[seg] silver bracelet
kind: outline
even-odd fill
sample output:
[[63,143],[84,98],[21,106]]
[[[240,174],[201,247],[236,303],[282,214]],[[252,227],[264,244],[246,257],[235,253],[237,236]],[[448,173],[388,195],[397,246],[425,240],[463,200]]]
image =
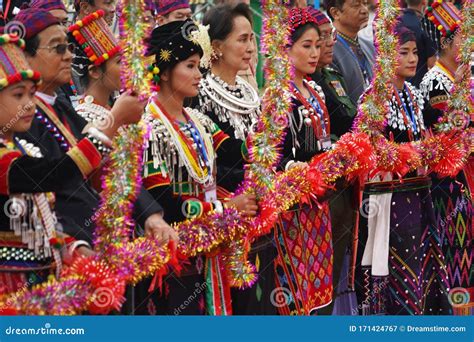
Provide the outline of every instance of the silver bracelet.
[[285,171],[288,171],[291,167],[292,165],[296,163],[294,160],[290,160],[289,163],[288,161],[285,167]]
[[110,148],[112,148],[112,141],[101,131],[95,127],[91,126],[90,126],[87,131],[88,134],[100,141],[106,146]]
[[217,200],[213,202],[212,202],[215,208],[215,211],[218,213],[222,214],[224,210],[224,207],[221,201]]
[[68,245],[68,251],[71,256],[73,255],[75,250],[83,246],[88,248],[91,249],[91,248],[90,244],[86,241],[82,240],[77,240]]

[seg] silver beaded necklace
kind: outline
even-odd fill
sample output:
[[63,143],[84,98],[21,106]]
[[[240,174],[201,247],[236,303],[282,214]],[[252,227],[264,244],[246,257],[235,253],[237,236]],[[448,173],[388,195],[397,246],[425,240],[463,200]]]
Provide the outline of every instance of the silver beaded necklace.
[[199,100],[200,100],[200,112],[212,111],[218,118],[222,122],[228,122],[234,130],[235,138],[245,140],[253,125],[257,122],[261,112],[260,109],[261,101],[257,92],[250,84],[238,76],[236,78],[236,85],[232,87],[217,76],[209,72],[206,77],[201,80]]

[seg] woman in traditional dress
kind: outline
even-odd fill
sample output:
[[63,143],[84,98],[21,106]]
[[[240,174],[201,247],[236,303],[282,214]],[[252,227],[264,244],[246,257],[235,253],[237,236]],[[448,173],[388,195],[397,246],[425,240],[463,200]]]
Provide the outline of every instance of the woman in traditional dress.
[[[439,232],[435,224],[432,201],[430,191],[431,181],[426,175],[426,167],[420,167],[417,171],[409,173],[403,177],[387,172],[379,172],[366,182],[363,192],[359,240],[364,244],[361,249],[364,280],[361,306],[363,314],[421,315],[426,314],[447,314],[447,287],[445,266],[439,243]],[[418,59],[415,33],[405,28],[399,28],[397,34],[399,42],[398,59],[392,86],[392,91],[388,96],[388,105],[389,111],[386,116],[385,129],[379,133],[388,140],[398,143],[408,143],[424,139],[425,127],[422,114],[423,100],[421,93],[405,79],[415,76]],[[363,122],[364,118],[359,114],[355,122]]]
[[[289,315],[308,315],[332,302],[333,289],[332,278],[332,248],[331,227],[328,202],[313,200],[307,204],[300,204],[281,215],[275,230],[275,240],[277,244],[278,256],[275,263],[275,270],[277,274],[277,292],[283,292],[287,300],[278,304],[280,314]],[[313,82],[305,80],[307,76],[315,72],[319,57],[321,44],[317,22],[308,10],[296,8],[290,11],[289,26],[291,33],[291,42],[288,48],[289,56],[294,68],[294,77],[292,81],[292,110],[283,146],[280,170],[289,169],[300,163],[307,163],[315,156],[331,148],[329,116],[324,101],[324,96],[320,88]]]
[[[244,215],[256,215],[257,207],[254,195],[240,195],[228,201],[217,200],[216,187],[216,161],[225,165],[233,165],[240,161],[240,143],[233,141],[211,120],[197,110],[183,107],[185,98],[197,96],[201,77],[199,69],[204,52],[202,47],[208,37],[204,27],[198,27],[190,20],[172,22],[154,29],[148,41],[148,55],[155,55],[155,61],[150,68],[157,92],[150,100],[146,112],[146,121],[150,124],[151,133],[144,159],[144,185],[157,201],[163,203],[166,222],[178,222],[212,211],[222,212],[224,206],[234,206]],[[228,280],[224,271],[220,253],[211,256],[200,254],[189,261],[179,275],[170,275],[163,284],[164,288],[151,293],[147,298],[139,300],[142,305],[140,312],[167,314],[204,314],[223,315],[231,313],[230,290]]]
[[[227,134],[243,143],[247,138],[260,115],[260,98],[255,88],[237,74],[242,71],[246,71],[249,67],[252,56],[255,52],[251,13],[247,4],[241,3],[233,6],[227,5],[217,6],[209,10],[204,17],[203,24],[209,26],[209,32],[213,53],[212,64],[210,70],[201,81],[198,97],[194,99],[192,106],[208,116]],[[271,291],[275,289],[273,264],[276,253],[273,241],[273,233],[257,238],[253,243],[249,255],[249,259],[257,268],[258,280],[250,289],[232,289],[232,298],[233,314],[251,315],[276,314],[277,310],[270,300]],[[228,166],[218,163],[217,168],[218,184],[221,188],[222,192],[235,191],[244,178],[244,165],[243,161],[235,165]]]
[[89,244],[64,234],[54,212],[54,192],[63,187],[74,178],[87,177],[101,164],[102,157],[110,151],[111,141],[120,125],[135,122],[140,119],[144,104],[126,93],[120,100],[117,108],[110,114],[115,123],[106,128],[100,129],[94,126],[89,127],[84,138],[62,157],[50,160],[43,157],[40,149],[32,144],[17,138],[16,133],[25,132],[31,127],[35,110],[34,100],[37,82],[41,79],[39,74],[31,70],[20,47],[24,47],[24,42],[16,36],[2,35],[0,39],[0,100],[2,104],[0,125],[1,129],[0,142],[0,203],[5,209],[0,217],[1,224],[0,233],[0,295],[28,288],[47,279],[49,275],[55,272],[59,276],[63,262],[71,262],[76,253],[91,255]]
[[[450,289],[456,288],[469,293],[469,302],[458,303],[454,301],[453,311],[465,309],[472,314],[474,307],[474,264],[469,260],[474,260],[474,244],[472,192],[473,175],[468,166],[454,178],[442,178],[432,175],[432,194],[435,216],[438,228],[441,232],[442,249],[445,256],[449,280]],[[420,86],[425,100],[424,116],[425,124],[434,131],[448,109],[448,102],[454,84],[459,82],[465,77],[470,78],[469,65],[461,66],[457,59],[461,42],[458,23],[453,27],[445,27],[444,21],[440,21],[442,30],[437,29],[440,43],[440,55],[434,67],[430,69],[424,77]],[[461,17],[458,9],[450,3],[444,3],[434,8],[428,17],[433,18],[440,15],[439,9],[449,15],[457,22]],[[474,164],[471,158],[470,165]],[[470,176],[471,183],[467,182]],[[464,304],[460,306],[455,304]],[[442,9],[444,6],[447,10]]]

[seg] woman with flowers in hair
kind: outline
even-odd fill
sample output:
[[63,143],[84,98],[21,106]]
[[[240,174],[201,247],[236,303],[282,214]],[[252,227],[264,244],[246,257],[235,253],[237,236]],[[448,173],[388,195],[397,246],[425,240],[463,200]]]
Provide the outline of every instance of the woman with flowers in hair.
[[[215,123],[198,111],[184,107],[184,99],[197,96],[201,77],[200,68],[209,55],[205,42],[210,40],[204,27],[195,25],[192,20],[172,22],[155,28],[147,41],[148,45],[147,55],[155,57],[153,63],[149,68],[156,92],[150,99],[146,110],[145,119],[152,128],[144,158],[144,185],[155,199],[163,203],[165,218],[168,222],[179,222],[189,218],[198,217],[211,211],[222,212],[225,207],[234,207],[244,215],[255,216],[258,208],[253,195],[241,195],[226,201],[218,201],[216,191],[216,165],[218,161],[231,166],[240,160],[240,155],[234,151],[239,150],[241,144],[233,142]],[[171,275],[164,282],[163,289],[154,291],[146,298],[137,300],[142,304],[137,312],[152,314],[197,315],[201,314],[222,315],[231,314],[230,292],[229,281],[225,272],[221,253],[217,252],[213,255],[205,255],[196,251],[197,256],[184,265],[179,275]]]
[[[275,237],[278,253],[275,264],[277,286],[287,292],[286,301],[278,305],[280,314],[287,315],[308,315],[331,303],[333,294],[332,271],[332,246],[331,225],[328,202],[315,198],[308,198],[306,203],[301,203],[281,215],[275,229]],[[321,41],[317,22],[307,8],[295,8],[290,11],[288,23],[291,34],[288,54],[294,68],[294,77],[292,81],[292,111],[289,115],[289,122],[282,148],[282,157],[279,169],[287,170],[298,165],[302,166],[316,156],[327,151],[331,148],[329,115],[326,108],[321,88],[311,81],[307,81],[307,76],[315,72],[319,58]]]
[[[260,96],[251,84],[239,76],[239,72],[248,70],[255,50],[254,35],[252,28],[252,17],[248,5],[240,3],[236,5],[221,5],[210,9],[204,16],[203,25],[208,25],[211,45],[213,52],[210,69],[201,80],[199,88],[199,95],[194,99],[191,106],[199,110],[206,115],[231,137],[240,140],[241,145],[246,140],[260,116],[261,108]],[[257,282],[247,289],[232,288],[232,296],[233,314],[240,315],[277,314],[277,308],[271,303],[271,292],[275,289],[273,263],[276,254],[276,250],[273,242],[273,234],[270,233],[253,241],[249,255],[249,260],[257,266],[258,278]],[[219,194],[225,197],[226,191],[234,192],[243,181],[245,172],[243,159],[241,163],[229,166],[218,163],[217,168],[217,180],[220,190]],[[236,151],[240,156],[242,151]]]

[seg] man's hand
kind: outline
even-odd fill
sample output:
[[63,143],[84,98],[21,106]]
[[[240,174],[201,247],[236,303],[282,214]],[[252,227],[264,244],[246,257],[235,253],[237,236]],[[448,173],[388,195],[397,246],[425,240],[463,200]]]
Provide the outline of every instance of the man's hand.
[[154,214],[149,216],[145,222],[145,237],[151,237],[167,243],[170,239],[176,242],[180,241],[177,233],[169,224],[165,222],[161,214]]

